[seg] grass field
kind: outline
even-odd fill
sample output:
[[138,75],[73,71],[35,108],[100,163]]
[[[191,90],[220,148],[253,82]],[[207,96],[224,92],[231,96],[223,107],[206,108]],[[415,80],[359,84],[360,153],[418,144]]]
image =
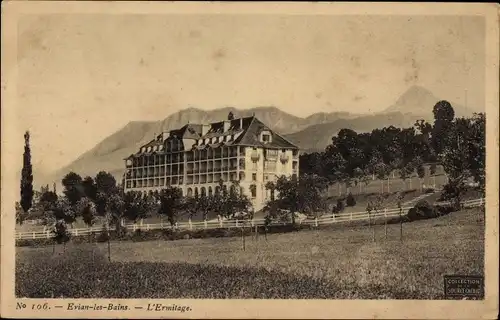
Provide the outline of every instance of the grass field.
[[267,242],[262,235],[258,240],[246,237],[246,251],[242,251],[242,238],[215,238],[167,241],[111,243],[111,262],[107,262],[107,244],[68,246],[65,251],[59,245],[54,255],[51,248],[16,248],[16,293],[18,297],[144,298],[258,298],[415,299],[443,299],[443,276],[451,274],[484,275],[484,212],[476,207],[437,218],[403,224],[403,242],[399,237],[399,224],[389,225],[386,240],[383,225],[375,226],[375,242],[371,241],[374,229],[364,226],[341,229],[325,229],[268,235]]

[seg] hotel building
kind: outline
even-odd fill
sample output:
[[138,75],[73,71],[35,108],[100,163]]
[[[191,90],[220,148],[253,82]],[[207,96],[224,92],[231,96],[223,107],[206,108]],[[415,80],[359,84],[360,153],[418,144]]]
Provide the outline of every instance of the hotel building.
[[264,186],[269,181],[273,181],[281,175],[290,176],[299,174],[299,148],[268,127],[254,116],[234,119],[230,113],[228,120],[207,124],[186,124],[181,128],[160,134],[155,139],[140,147],[139,151],[125,159],[126,171],[124,177],[124,191],[137,191],[146,192],[160,190],[167,186],[180,187],[184,196],[211,195],[219,188],[219,182],[222,178],[225,188],[229,188],[234,180],[238,181],[242,191],[249,196],[256,211],[261,209],[271,194]]

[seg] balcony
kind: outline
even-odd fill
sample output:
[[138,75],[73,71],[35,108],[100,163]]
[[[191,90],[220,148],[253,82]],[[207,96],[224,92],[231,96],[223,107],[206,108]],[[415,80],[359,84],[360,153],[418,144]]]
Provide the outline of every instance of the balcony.
[[260,160],[260,155],[257,151],[253,151],[251,154],[251,160],[255,162]]
[[280,161],[283,163],[285,163],[289,161],[289,156],[286,154],[281,154],[280,157]]

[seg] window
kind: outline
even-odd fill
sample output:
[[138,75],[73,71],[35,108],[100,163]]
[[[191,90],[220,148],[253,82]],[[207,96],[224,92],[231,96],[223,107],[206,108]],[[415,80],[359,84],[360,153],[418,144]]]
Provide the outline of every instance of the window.
[[252,175],[252,181],[256,181],[257,179],[257,175],[258,174],[254,173]]
[[257,162],[256,161],[252,161],[252,170],[257,170]]
[[255,186],[252,186],[250,189],[251,193],[251,197],[254,198],[256,197],[256,190]]
[[262,137],[262,141],[266,143],[269,142],[270,142],[270,135],[268,134],[263,134]]

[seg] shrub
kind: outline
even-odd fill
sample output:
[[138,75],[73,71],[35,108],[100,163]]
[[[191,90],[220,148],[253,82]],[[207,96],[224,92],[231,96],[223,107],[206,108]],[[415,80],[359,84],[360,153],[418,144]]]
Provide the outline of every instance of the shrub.
[[408,215],[407,215],[410,221],[433,218],[439,216],[439,213],[434,206],[431,205],[428,201],[424,200],[420,200],[414,207],[409,210]]
[[454,211],[455,211],[453,207],[454,206],[446,205],[437,205],[439,206],[435,206],[435,208],[439,216],[445,215],[450,213]]
[[432,193],[435,191],[433,188],[428,188],[423,191],[427,194]]
[[339,213],[344,211],[345,207],[344,203],[342,199],[338,199],[337,202],[337,212]]
[[352,207],[356,205],[356,201],[353,195],[351,194],[353,193],[349,193],[346,199],[346,205],[350,207]]
[[97,242],[106,242],[111,239],[110,238],[107,230],[102,230],[98,235],[96,239]]

